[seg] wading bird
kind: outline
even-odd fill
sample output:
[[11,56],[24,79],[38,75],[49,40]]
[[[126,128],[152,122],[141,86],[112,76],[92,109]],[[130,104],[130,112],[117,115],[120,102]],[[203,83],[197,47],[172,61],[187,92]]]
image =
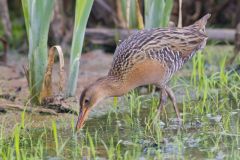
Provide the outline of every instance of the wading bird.
[[181,68],[197,51],[202,49],[206,46],[207,36],[205,30],[205,26],[211,14],[207,14],[195,23],[189,26],[181,28],[164,28],[146,29],[138,31],[130,36],[118,45],[114,54],[112,65],[107,75],[97,80],[84,89],[80,97],[80,110],[78,120],[76,126],[76,130],[82,128],[85,121],[86,120],[91,109],[97,105],[100,101],[107,97],[120,96],[125,94],[136,87],[149,84],[153,84],[161,90],[158,113],[161,112],[166,102],[168,95],[172,102],[178,119],[180,120],[180,115],[177,106],[176,100],[173,92],[167,85],[167,83],[175,72]]

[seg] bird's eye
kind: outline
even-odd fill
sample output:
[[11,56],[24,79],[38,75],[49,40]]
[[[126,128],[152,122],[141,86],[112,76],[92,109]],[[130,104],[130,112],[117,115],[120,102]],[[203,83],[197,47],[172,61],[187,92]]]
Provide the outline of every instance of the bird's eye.
[[84,104],[89,104],[90,100],[89,102],[89,99],[85,99],[84,102]]

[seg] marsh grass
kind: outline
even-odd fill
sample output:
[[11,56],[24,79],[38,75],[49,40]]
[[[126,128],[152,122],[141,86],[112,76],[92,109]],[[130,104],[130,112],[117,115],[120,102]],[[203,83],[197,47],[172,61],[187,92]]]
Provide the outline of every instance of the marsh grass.
[[[183,122],[183,126],[177,125],[175,121],[175,115],[169,100],[160,119],[155,119],[159,97],[157,93],[146,95],[140,95],[137,90],[133,91],[124,97],[124,102],[123,106],[116,98],[113,101],[113,108],[104,116],[94,119],[89,120],[83,130],[76,134],[74,131],[74,117],[68,121],[66,126],[58,121],[49,121],[53,124],[39,129],[31,129],[26,122],[26,113],[21,113],[21,120],[15,127],[14,132],[10,135],[6,135],[4,124],[1,124],[0,137],[0,155],[3,160],[8,159],[48,159],[52,158],[73,159],[98,159],[104,157],[108,159],[141,159],[139,158],[151,159],[239,159],[240,151],[240,106],[239,102],[240,94],[240,78],[239,74],[233,70],[227,70],[225,65],[227,57],[224,51],[216,51],[216,48],[209,46],[204,52],[196,55],[191,63],[186,64],[183,72],[193,68],[188,76],[183,77],[178,75],[174,76],[170,84],[177,96],[178,104],[182,111]],[[127,107],[126,111],[120,112],[120,107]],[[211,54],[218,54],[217,59]],[[213,61],[209,57],[215,58]]]

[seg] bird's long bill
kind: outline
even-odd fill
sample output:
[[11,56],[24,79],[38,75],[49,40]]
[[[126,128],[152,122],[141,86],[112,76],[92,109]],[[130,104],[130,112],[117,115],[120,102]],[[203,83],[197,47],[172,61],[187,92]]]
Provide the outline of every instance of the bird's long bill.
[[88,116],[90,109],[86,107],[81,107],[80,112],[78,118],[78,120],[76,126],[76,131],[77,131],[83,127],[84,123]]

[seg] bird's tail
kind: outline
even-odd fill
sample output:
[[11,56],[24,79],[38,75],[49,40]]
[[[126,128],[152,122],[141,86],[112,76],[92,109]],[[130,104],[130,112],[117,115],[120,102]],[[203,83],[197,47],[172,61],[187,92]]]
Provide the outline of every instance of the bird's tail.
[[207,13],[209,14],[207,14],[197,21],[192,25],[190,26],[196,28],[197,30],[205,32],[205,27],[207,23],[207,21],[211,16],[211,14]]

